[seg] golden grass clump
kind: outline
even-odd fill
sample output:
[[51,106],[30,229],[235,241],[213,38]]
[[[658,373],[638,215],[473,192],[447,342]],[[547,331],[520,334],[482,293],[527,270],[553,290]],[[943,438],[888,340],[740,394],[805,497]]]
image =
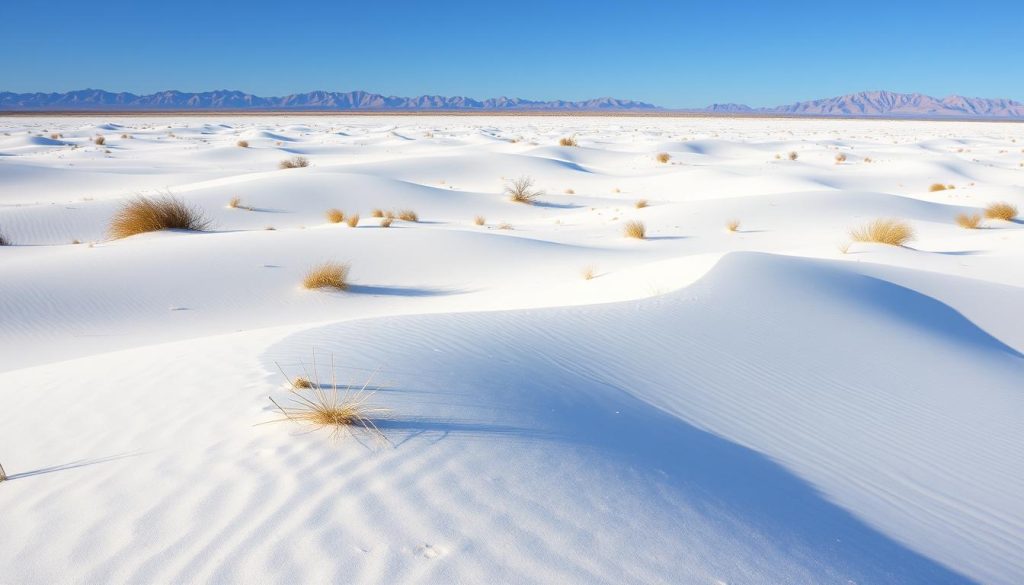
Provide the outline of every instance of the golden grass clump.
[[594,278],[596,274],[596,267],[592,265],[589,265],[584,267],[581,271],[581,275],[584,280],[590,280]]
[[159,197],[151,198],[139,196],[124,203],[114,216],[108,229],[109,236],[115,240],[142,233],[172,229],[203,231],[209,227],[210,221],[195,207],[172,195],[168,194]]
[[543,192],[533,190],[534,183],[533,179],[527,176],[523,176],[506,184],[505,193],[508,194],[511,201],[521,203],[531,204],[535,202],[536,198],[543,194]]
[[312,388],[312,384],[307,377],[303,376],[297,376],[291,383],[292,387],[298,389],[307,389]]
[[575,137],[564,137],[559,140],[559,145],[565,147],[577,147],[578,143]]
[[658,154],[656,158],[657,158],[658,162],[663,163],[667,163],[670,161],[671,157],[669,153],[665,152],[662,152]]
[[478,226],[482,226],[486,224],[486,219],[485,217],[481,215],[477,215],[474,219],[474,224]]
[[[569,188],[565,190],[564,193],[569,195],[573,195],[575,194],[575,190],[571,188]],[[1024,165],[1024,163],[1021,164]]]
[[360,218],[359,214],[352,214],[347,217],[345,221],[348,226],[352,228],[357,227],[359,222]]
[[241,197],[235,196],[230,199],[228,203],[228,207],[234,209],[241,207]]
[[314,354],[313,371],[313,382],[309,383],[308,392],[291,391],[288,404],[283,405],[272,398],[269,399],[283,417],[270,422],[281,422],[290,421],[312,426],[314,430],[328,429],[333,440],[346,433],[354,435],[356,430],[365,431],[374,441],[386,444],[390,443],[374,421],[385,418],[390,414],[388,409],[370,405],[369,401],[376,392],[369,389],[373,374],[360,386],[338,384],[333,356],[331,360],[331,384],[323,384],[319,382]]
[[727,220],[726,227],[729,232],[737,232],[740,226],[740,221],[736,219]]
[[388,228],[392,225],[393,219],[394,218],[381,218],[380,225],[380,227],[384,228]]
[[980,214],[967,214],[961,213],[956,216],[956,222],[958,226],[967,229],[978,229],[982,219]]
[[790,151],[787,156],[788,156],[788,159],[792,161],[796,161],[797,160],[799,156],[797,152],[795,151]]
[[997,202],[987,205],[984,212],[986,218],[1009,221],[1014,219],[1018,214],[1018,208],[1013,204],[1006,202]]
[[390,210],[385,210],[382,216],[388,219],[392,219],[396,218],[394,212]]
[[309,160],[302,156],[296,156],[289,159],[285,159],[279,163],[279,168],[284,169],[302,168],[310,166]]
[[328,261],[314,266],[308,270],[303,280],[303,287],[307,289],[332,288],[339,290],[346,290],[348,286],[347,280],[350,269],[350,265],[331,261]]
[[58,133],[52,133],[51,132],[50,137],[53,140],[57,140],[61,138],[61,135]]
[[625,223],[623,227],[623,232],[624,236],[629,238],[644,239],[646,235],[646,228],[642,221],[633,220]]
[[97,145],[104,145],[105,143],[105,137],[101,136],[97,136],[94,140],[93,142]]
[[328,221],[335,224],[343,222],[345,219],[345,215],[343,211],[339,209],[335,208],[331,208],[326,211],[325,215]]
[[381,218],[385,216],[383,210],[375,208],[371,212],[371,217],[377,218]]
[[901,220],[896,219],[880,218],[868,223],[861,227],[850,230],[850,236],[854,241],[879,243],[896,246],[902,246],[914,238],[914,230],[909,224]]
[[239,140],[236,144],[238,147],[243,148],[248,148],[250,143],[246,140]]
[[398,212],[398,218],[403,221],[418,222],[418,217],[417,213],[413,210],[409,209],[403,209]]
[[512,225],[511,224],[506,222],[501,222],[497,227],[498,229],[503,230],[512,230],[514,229]]
[[844,153],[839,153],[834,156],[836,157],[835,158],[836,164],[840,164],[846,162],[847,158],[846,154]]
[[640,199],[635,202],[635,207],[639,209],[648,207],[649,203],[648,200],[644,199]]
[[932,192],[942,191],[947,189],[947,185],[940,183],[934,183],[929,187],[929,191]]

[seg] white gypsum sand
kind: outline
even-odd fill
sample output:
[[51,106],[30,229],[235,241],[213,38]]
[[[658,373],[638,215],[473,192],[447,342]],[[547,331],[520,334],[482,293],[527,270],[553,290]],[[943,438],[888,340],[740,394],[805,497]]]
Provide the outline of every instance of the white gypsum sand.
[[[1001,200],[1024,210],[1024,125],[1009,123],[698,118],[507,116],[216,116],[7,117],[0,120],[0,257],[0,461],[10,479],[0,483],[0,579],[15,583],[767,583],[1020,584],[1024,575],[1024,230],[1021,220],[983,219],[979,229],[962,229],[955,220]],[[284,420],[274,405],[293,406],[298,376],[332,393],[334,381],[354,387],[387,442]],[[168,230],[109,240],[108,224],[124,203],[138,197],[173,196],[211,221],[207,231]],[[903,246],[851,241],[850,232],[877,219],[906,221],[915,236]],[[350,266],[342,287],[303,288],[306,272],[330,262]],[[540,193],[531,204],[511,202],[505,187],[525,176]],[[643,222],[644,239],[624,237],[630,221]],[[310,166],[280,169],[299,156]]]

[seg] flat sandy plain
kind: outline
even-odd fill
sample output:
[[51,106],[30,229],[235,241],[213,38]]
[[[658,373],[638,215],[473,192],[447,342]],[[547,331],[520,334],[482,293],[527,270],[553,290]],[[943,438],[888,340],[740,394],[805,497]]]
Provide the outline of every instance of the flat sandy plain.
[[[1024,209],[1024,125],[1007,123],[647,117],[467,116],[13,116],[0,118],[0,231],[13,245],[0,247],[0,460],[11,479],[0,484],[0,583],[386,583],[1021,584],[1024,572],[1024,223],[986,219],[978,230],[959,228],[954,218],[1002,200]],[[386,441],[362,432],[340,436],[279,419],[270,400],[289,401],[288,377],[307,375],[326,384],[333,374],[339,385],[370,383],[370,402],[391,412],[377,421]],[[207,233],[165,231],[110,241],[107,224],[126,199],[162,193],[182,197],[213,221]],[[914,227],[916,238],[902,247],[850,241],[848,231],[876,218],[899,218]],[[344,293],[301,288],[306,269],[325,260],[351,263],[351,286]],[[523,175],[545,192],[531,205],[510,202],[502,190]],[[371,210],[414,210],[419,218],[382,227]],[[330,207],[361,215],[357,227],[326,222]],[[646,239],[624,238],[623,224],[643,221]],[[311,166],[281,171],[279,161],[304,155]]]

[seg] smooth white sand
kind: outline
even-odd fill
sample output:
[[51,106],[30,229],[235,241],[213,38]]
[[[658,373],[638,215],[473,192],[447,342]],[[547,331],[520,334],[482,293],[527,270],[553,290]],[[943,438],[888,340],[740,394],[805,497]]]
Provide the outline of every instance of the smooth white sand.
[[[12,480],[0,484],[0,583],[482,583],[1022,583],[1024,572],[1024,224],[987,220],[983,230],[961,230],[953,218],[1002,199],[1024,208],[1024,126],[1006,123],[530,117],[246,117],[0,118],[0,231],[16,245],[0,248],[0,459]],[[393,411],[381,427],[393,446],[373,446],[363,435],[336,440],[293,423],[258,424],[276,418],[267,396],[286,401],[289,393],[277,364],[292,376],[315,371],[329,379],[331,355],[341,381],[361,383],[377,370],[372,401]],[[106,241],[108,219],[128,196],[169,191],[200,207],[215,223],[211,233],[164,232]],[[849,229],[876,217],[905,218],[919,234],[905,249],[857,242],[841,253]],[[306,268],[325,259],[352,262],[349,292],[306,291],[298,286]],[[507,179],[530,174],[545,193],[534,206],[510,203],[501,191]],[[372,209],[415,209],[421,221],[380,228]],[[358,229],[327,223],[322,214],[333,206],[363,216]],[[633,218],[646,222],[647,241],[623,239],[620,226]],[[277,170],[280,159],[308,156],[308,169]],[[558,139],[572,134],[579,148],[558,147]],[[254,211],[227,208],[234,195]],[[723,227],[732,218],[742,221],[737,234]],[[957,189],[929,193],[936,181]]]

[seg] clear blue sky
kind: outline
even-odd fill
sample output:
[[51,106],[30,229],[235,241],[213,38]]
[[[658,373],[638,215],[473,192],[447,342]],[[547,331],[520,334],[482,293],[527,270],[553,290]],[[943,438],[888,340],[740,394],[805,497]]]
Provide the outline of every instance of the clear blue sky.
[[63,91],[88,87],[142,93],[166,89],[189,91],[236,89],[261,95],[280,95],[317,89],[345,91],[359,89],[391,95],[443,94],[482,98],[503,95],[535,99],[580,99],[608,95],[675,107],[704,106],[717,101],[773,105],[870,89],[1024,99],[1024,9],[1019,1],[798,1],[788,0],[583,2],[575,0],[431,1],[380,0],[287,2],[197,0],[4,0],[0,15],[0,91]]

